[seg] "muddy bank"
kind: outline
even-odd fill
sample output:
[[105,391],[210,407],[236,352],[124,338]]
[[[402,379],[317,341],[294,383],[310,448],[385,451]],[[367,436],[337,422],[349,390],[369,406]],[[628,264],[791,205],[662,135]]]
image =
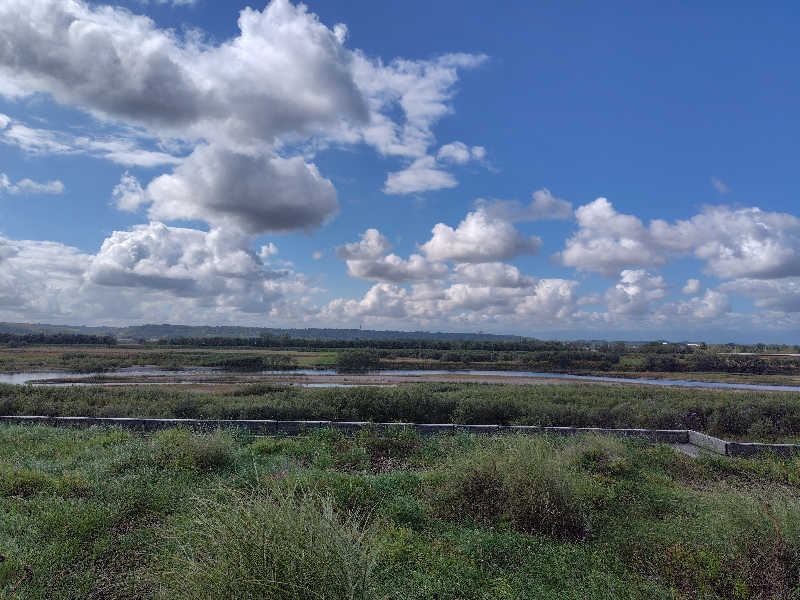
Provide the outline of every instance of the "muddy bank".
[[480,383],[494,384],[539,385],[566,384],[570,382],[561,379],[537,377],[508,377],[500,375],[482,375],[451,373],[447,374],[358,374],[335,375],[331,374],[299,374],[288,373],[280,375],[246,374],[199,374],[141,375],[123,376],[103,375],[79,378],[63,378],[55,377],[31,382],[36,385],[179,385],[190,386],[194,389],[206,387],[217,389],[221,386],[261,383],[306,386],[389,386],[408,385],[425,382]]

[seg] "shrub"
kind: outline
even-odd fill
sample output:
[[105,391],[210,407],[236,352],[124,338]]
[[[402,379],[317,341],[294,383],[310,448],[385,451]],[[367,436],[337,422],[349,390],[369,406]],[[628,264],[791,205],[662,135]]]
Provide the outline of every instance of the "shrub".
[[266,598],[281,600],[314,598],[358,600],[373,597],[374,571],[379,549],[375,531],[364,516],[353,512],[337,512],[330,497],[290,490],[285,492],[261,491],[250,497],[240,497],[224,503],[203,503],[191,536],[191,543],[177,559],[177,568],[169,579],[179,597],[234,599]]
[[232,434],[218,430],[209,434],[195,433],[185,429],[170,429],[156,433],[153,437],[156,453],[156,462],[163,467],[169,467],[187,470],[206,471],[227,466],[232,460],[235,443]]
[[529,438],[511,437],[494,442],[502,447],[479,448],[451,466],[435,492],[437,503],[449,516],[458,518],[465,514],[484,522],[509,522],[516,529],[526,532],[533,532],[563,539],[585,539],[591,534],[592,518],[591,498],[595,491],[591,480],[572,469],[558,447],[558,441],[544,437]]
[[25,469],[11,469],[3,466],[0,470],[0,497],[7,496],[16,496],[27,497],[42,493],[66,497],[86,497],[91,495],[91,488],[89,483],[81,473],[69,471],[56,475],[37,470]]
[[225,370],[232,371],[261,371],[267,369],[269,365],[262,356],[228,356],[218,361],[215,365]]
[[378,355],[375,351],[369,350],[356,349],[354,350],[348,350],[337,353],[336,364],[336,369],[340,371],[349,372],[354,372],[374,370],[380,366],[380,359]]

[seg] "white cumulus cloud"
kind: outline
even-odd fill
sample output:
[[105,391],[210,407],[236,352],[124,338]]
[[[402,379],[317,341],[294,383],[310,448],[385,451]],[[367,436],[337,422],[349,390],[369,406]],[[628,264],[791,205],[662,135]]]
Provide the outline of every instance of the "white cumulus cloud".
[[509,259],[522,254],[532,254],[538,251],[541,246],[541,240],[537,237],[526,238],[509,222],[503,219],[491,216],[485,208],[480,207],[467,215],[455,229],[443,223],[434,226],[431,239],[420,247],[429,260],[479,263]]
[[248,233],[312,228],[321,226],[338,211],[337,191],[329,180],[321,176],[315,165],[306,162],[300,157],[283,158],[278,156],[250,155],[237,153],[210,146],[200,146],[179,166],[170,174],[161,175],[148,184],[146,191],[148,200],[152,202],[148,213],[151,218],[160,220],[201,219],[215,226],[228,225]]

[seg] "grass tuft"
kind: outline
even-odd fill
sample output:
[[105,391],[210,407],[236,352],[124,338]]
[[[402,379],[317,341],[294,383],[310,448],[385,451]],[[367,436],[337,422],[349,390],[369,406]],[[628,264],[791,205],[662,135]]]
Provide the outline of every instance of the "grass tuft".
[[454,463],[439,482],[436,504],[452,518],[466,514],[481,522],[507,522],[520,531],[541,534],[560,539],[586,539],[592,534],[592,499],[601,492],[590,480],[572,468],[562,451],[563,441],[545,437],[530,438],[510,437],[488,446],[479,448]]
[[200,504],[202,512],[191,535],[192,544],[176,557],[177,569],[168,578],[178,596],[202,599],[234,599],[269,598],[277,600],[323,599],[330,600],[355,600],[371,598],[379,547],[375,530],[364,516],[354,512],[337,512],[331,497],[291,489],[287,491],[261,491],[253,496],[239,496],[222,503],[206,502]]
[[225,467],[230,464],[237,444],[232,433],[219,430],[206,434],[198,434],[185,429],[170,429],[156,433],[153,437],[156,453],[156,461],[159,466],[198,471],[208,471]]

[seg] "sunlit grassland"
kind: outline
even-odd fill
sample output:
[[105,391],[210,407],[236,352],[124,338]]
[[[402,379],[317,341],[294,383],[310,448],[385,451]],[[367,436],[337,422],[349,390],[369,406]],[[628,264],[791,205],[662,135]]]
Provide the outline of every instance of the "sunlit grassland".
[[747,460],[718,457],[690,459],[666,447],[607,438],[481,437],[463,435],[421,438],[406,432],[383,438],[365,432],[350,439],[328,430],[294,438],[252,438],[224,430],[201,435],[175,429],[148,436],[114,429],[73,430],[0,425],[0,597],[26,599],[111,598],[435,598],[666,598],[792,598],[798,590],[800,461],[769,458]]

